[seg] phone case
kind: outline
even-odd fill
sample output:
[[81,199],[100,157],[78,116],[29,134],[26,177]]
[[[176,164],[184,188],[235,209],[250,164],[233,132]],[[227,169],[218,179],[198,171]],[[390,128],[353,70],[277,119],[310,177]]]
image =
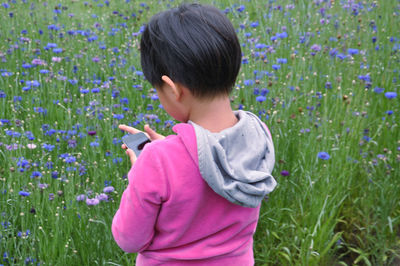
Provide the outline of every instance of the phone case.
[[140,133],[125,135],[122,139],[123,143],[130,149],[132,149],[135,153],[137,157],[139,156],[145,145],[146,144],[149,142],[151,142],[149,138],[142,132],[138,132]]

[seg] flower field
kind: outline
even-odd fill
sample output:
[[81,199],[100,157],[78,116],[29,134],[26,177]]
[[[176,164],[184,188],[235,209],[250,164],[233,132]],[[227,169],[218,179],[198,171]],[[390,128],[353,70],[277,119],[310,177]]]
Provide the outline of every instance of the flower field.
[[[273,136],[276,154],[276,164],[273,174],[279,184],[262,207],[254,245],[256,265],[400,265],[400,0],[384,0],[224,0],[199,2],[213,4],[229,17],[237,30],[243,53],[242,67],[231,98],[233,108],[253,111],[268,125]],[[165,113],[154,90],[141,73],[139,43],[143,27],[150,17],[159,11],[178,5],[180,1],[88,0],[54,1],[4,0],[0,3],[0,265],[134,265],[135,255],[125,253],[114,243],[111,232],[111,222],[127,182],[126,175],[131,164],[121,147],[123,132],[118,129],[119,123],[143,129],[145,123],[163,134],[172,134],[171,127],[177,123]]]

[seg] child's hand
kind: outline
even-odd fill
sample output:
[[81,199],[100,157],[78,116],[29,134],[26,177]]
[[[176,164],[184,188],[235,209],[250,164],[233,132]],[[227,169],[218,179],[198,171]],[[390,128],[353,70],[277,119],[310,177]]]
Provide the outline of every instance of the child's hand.
[[[144,127],[144,128],[145,133],[147,136],[151,141],[163,139],[165,138],[164,136],[157,133],[157,132],[150,128],[148,124],[147,123]],[[129,126],[123,125],[119,125],[119,129],[131,134],[135,134],[140,132],[144,132],[135,128]]]
[[[145,132],[144,132],[151,141],[158,140],[166,138],[165,137],[157,133],[149,127],[150,126],[146,124],[144,127]],[[133,150],[127,148],[127,147],[124,143],[123,145],[122,143],[121,148],[125,150],[127,155],[129,156],[132,165],[133,165],[137,159],[137,157]],[[129,126],[123,125],[119,125],[119,129],[131,134],[135,134],[144,131],[141,131],[135,128]]]

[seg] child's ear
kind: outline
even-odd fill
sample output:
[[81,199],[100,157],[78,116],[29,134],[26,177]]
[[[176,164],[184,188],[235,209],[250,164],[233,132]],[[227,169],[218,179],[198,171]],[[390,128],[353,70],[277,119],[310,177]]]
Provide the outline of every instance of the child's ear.
[[171,91],[174,95],[177,101],[178,99],[178,102],[181,98],[183,94],[183,92],[182,87],[178,84],[171,80],[171,78],[165,75],[164,74],[161,78],[163,82],[165,82],[167,86],[169,86],[171,89]]

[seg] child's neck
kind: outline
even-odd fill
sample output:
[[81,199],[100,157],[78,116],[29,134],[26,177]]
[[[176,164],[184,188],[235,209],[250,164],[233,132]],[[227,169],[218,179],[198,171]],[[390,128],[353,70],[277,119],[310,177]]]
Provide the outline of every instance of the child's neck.
[[233,111],[231,107],[229,97],[225,96],[226,97],[217,97],[211,100],[203,101],[198,101],[192,102],[190,110],[189,119],[193,122],[212,132],[219,132],[236,124],[238,120]]

